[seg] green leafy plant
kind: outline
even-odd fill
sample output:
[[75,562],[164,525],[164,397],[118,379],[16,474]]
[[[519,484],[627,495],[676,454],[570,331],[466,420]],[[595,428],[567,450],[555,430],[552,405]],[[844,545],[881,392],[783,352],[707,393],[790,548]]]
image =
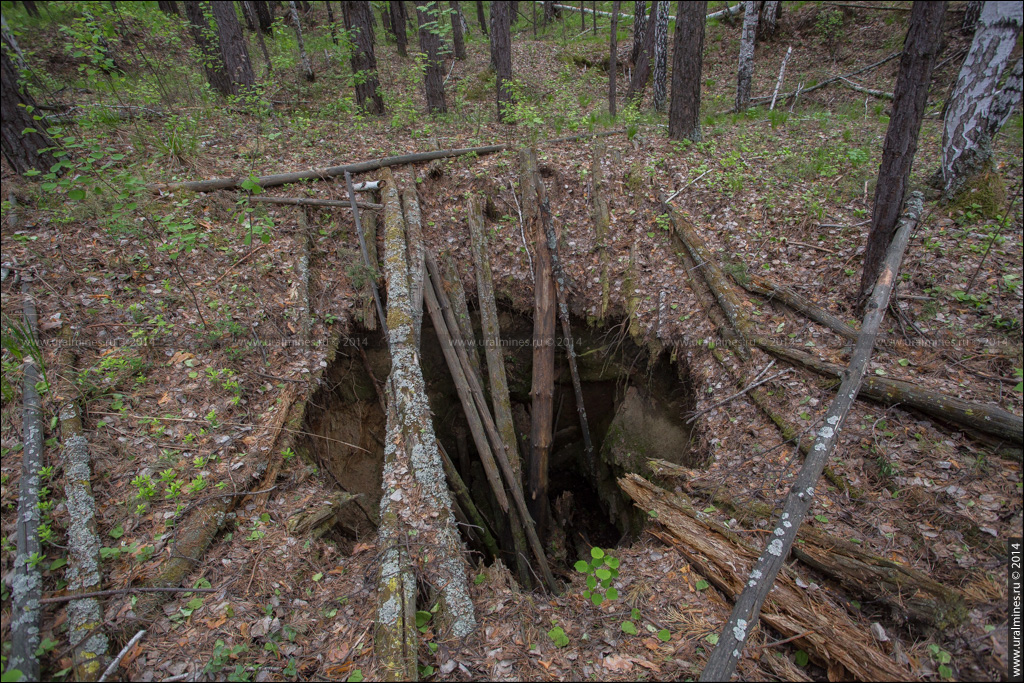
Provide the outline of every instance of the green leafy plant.
[[591,551],[591,561],[580,560],[575,563],[574,568],[579,572],[585,575],[587,588],[582,594],[584,598],[590,600],[595,606],[599,606],[606,600],[614,600],[618,598],[618,591],[610,584],[618,577],[619,559],[607,554],[602,548],[594,547]]

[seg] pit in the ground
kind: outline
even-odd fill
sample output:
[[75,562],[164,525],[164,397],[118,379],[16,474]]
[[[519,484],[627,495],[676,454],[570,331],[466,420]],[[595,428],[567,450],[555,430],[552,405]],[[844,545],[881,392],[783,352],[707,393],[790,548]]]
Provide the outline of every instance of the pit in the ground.
[[[588,557],[591,547],[609,548],[633,541],[646,518],[620,491],[615,480],[629,471],[651,476],[646,462],[655,458],[690,467],[699,466],[701,457],[691,447],[692,435],[682,416],[692,408],[692,388],[684,365],[671,360],[669,351],[656,352],[633,341],[623,324],[597,328],[575,318],[572,323],[583,397],[596,457],[589,459],[585,453],[575,397],[564,346],[556,352],[554,437],[549,466],[549,497],[551,516],[544,543],[551,560],[570,565],[579,557]],[[336,356],[308,408],[305,454],[342,490],[359,495],[355,504],[342,508],[334,536],[345,545],[375,533],[381,489],[385,426],[382,391],[391,364],[382,333],[359,329],[341,339]],[[511,566],[513,541],[485,478],[459,398],[429,317],[423,323],[420,358],[437,436],[468,486],[501,547],[505,564]],[[533,323],[531,317],[506,309],[499,314],[505,363],[520,453],[529,453]],[[487,555],[472,531],[463,529],[471,548]],[[478,349],[480,364],[487,368],[482,347]]]

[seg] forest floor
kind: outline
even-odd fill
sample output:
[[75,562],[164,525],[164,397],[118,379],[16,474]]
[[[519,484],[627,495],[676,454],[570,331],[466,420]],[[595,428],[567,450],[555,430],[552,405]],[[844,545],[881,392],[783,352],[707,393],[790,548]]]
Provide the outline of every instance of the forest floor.
[[[328,339],[363,330],[366,290],[349,210],[309,209],[311,345],[249,346],[243,339],[291,338],[303,322],[296,247],[304,237],[297,207],[245,204],[235,192],[148,194],[135,178],[151,182],[269,174],[414,152],[508,142],[515,148],[536,141],[577,317],[595,322],[600,312],[599,265],[590,211],[593,141],[545,144],[544,139],[605,129],[607,22],[590,38],[574,13],[536,38],[524,19],[513,39],[514,74],[521,82],[520,126],[496,123],[487,44],[472,20],[468,59],[450,65],[448,116],[426,118],[417,70],[381,37],[376,50],[389,113],[381,120],[353,113],[347,63],[326,36],[324,9],[316,2],[305,30],[318,81],[302,81],[287,25],[269,41],[275,69],[263,96],[273,110],[254,115],[244,102],[223,106],[189,80],[168,70],[164,86],[181,89],[173,107],[143,89],[83,92],[83,78],[54,28],[22,33],[23,48],[46,70],[50,99],[82,105],[81,126],[64,143],[78,160],[70,177],[98,179],[80,202],[69,198],[76,185],[53,187],[3,171],[4,326],[22,316],[18,275],[30,285],[45,342],[69,324],[78,332],[77,369],[55,367],[56,348],[43,344],[49,383],[74,376],[84,406],[107,588],[131,588],[155,574],[172,555],[176,514],[197,500],[253,480],[259,462],[282,456],[282,470],[266,507],[245,501],[185,582],[218,592],[174,594],[155,623],[138,624],[130,591],[105,601],[110,633],[148,632],[120,663],[130,680],[277,679],[359,680],[373,677],[377,533],[344,539],[292,537],[284,525],[288,517],[336,489],[315,463],[271,452],[276,434],[269,427],[289,393],[312,391],[327,363]],[[722,368],[706,343],[718,337],[659,216],[659,194],[668,193],[730,274],[758,273],[851,322],[857,319],[854,306],[889,102],[833,85],[778,105],[731,115],[740,26],[710,21],[706,35],[703,142],[669,142],[663,114],[619,117],[629,133],[601,139],[611,213],[611,325],[639,298],[632,332],[679,363],[696,412],[715,405],[772,359],[755,348],[745,368]],[[995,457],[992,445],[915,413],[858,400],[830,464],[848,490],[820,482],[810,525],[963,590],[970,612],[961,625],[940,631],[913,626],[878,605],[853,600],[810,571],[810,591],[824,591],[867,632],[878,621],[891,640],[878,644],[919,679],[993,680],[1006,672],[1007,614],[1006,540],[1021,535],[1021,462]],[[500,563],[471,569],[479,629],[462,643],[423,627],[422,674],[441,680],[689,679],[697,677],[731,608],[676,548],[643,534],[614,551],[621,561],[619,599],[596,608],[583,598],[583,575],[562,571],[569,588],[560,596],[523,591]],[[1017,111],[995,142],[995,173],[966,198],[949,205],[930,198],[908,250],[883,334],[901,343],[876,348],[869,372],[1021,414],[1022,317],[1022,115]],[[492,201],[491,264],[502,305],[528,316],[533,304],[531,250],[520,233],[517,151],[449,159],[428,175],[424,167],[396,168],[398,182],[418,188],[428,250],[453,254],[468,292],[476,292],[464,196],[482,190]],[[715,520],[731,523],[705,492],[726,491],[740,505],[781,502],[802,460],[755,405],[744,396],[701,414],[688,447],[700,464],[683,487]],[[777,36],[757,45],[754,94],[771,94],[786,48],[793,47],[784,91],[867,66],[901,50],[906,13],[788,2]],[[2,422],[3,642],[9,642],[9,591],[21,453],[20,367],[5,348]],[[942,106],[970,40],[959,33],[960,3],[953,2],[911,183],[922,190],[939,162]],[[46,398],[47,517],[52,535],[42,566],[47,593],[63,589],[65,507],[55,401]],[[751,295],[748,312],[761,331],[846,366],[848,344],[783,307]],[[824,680],[827,673],[764,627],[756,629],[738,671],[745,680]],[[817,377],[797,368],[769,385],[773,408],[810,433],[833,397]],[[67,675],[66,612],[57,604],[44,610],[44,676]],[[269,190],[268,194],[345,199],[344,184],[334,179]],[[143,102],[166,115],[122,121],[85,104]],[[894,59],[858,79],[866,87],[891,92],[899,60]],[[188,61],[180,40],[168,32],[152,37],[167,63]],[[129,15],[118,46],[150,29]],[[765,531],[731,522],[732,528],[760,549]],[[125,48],[125,60],[142,72],[149,67]],[[563,628],[568,645],[548,636],[554,626]],[[828,11],[842,16],[838,26],[820,19]],[[621,630],[626,619],[637,622],[639,635]]]

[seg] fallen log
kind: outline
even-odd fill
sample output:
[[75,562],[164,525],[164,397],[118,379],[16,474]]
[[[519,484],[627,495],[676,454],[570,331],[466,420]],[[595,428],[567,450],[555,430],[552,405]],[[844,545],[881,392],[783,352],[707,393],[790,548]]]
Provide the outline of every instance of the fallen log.
[[737,278],[738,284],[749,292],[763,296],[770,300],[777,300],[810,319],[830,329],[844,338],[855,342],[858,335],[858,331],[836,316],[811,303],[804,297],[786,287],[774,284],[762,278],[755,276],[746,281]]
[[[571,5],[561,4],[554,4],[555,9],[584,13],[589,13],[598,16],[612,17],[614,13],[605,11],[588,8],[584,6],[576,7]],[[742,13],[744,9],[744,3],[740,2],[725,9],[714,12],[706,15],[706,20],[713,20]],[[633,14],[619,13],[617,17],[632,20],[635,18]],[[675,16],[668,16],[669,21],[675,21]]]
[[855,91],[882,99],[893,100],[894,96],[892,93],[865,87],[851,81],[845,77],[840,77],[840,82],[847,87]]
[[442,457],[442,463],[452,491],[456,499],[466,514],[467,518],[475,527],[474,531],[478,534],[484,546],[493,559],[501,556],[499,548],[487,522],[473,500],[470,491],[442,445],[438,442],[439,451]]
[[[372,294],[382,331],[387,332],[386,319],[378,288],[377,281],[379,276],[377,248],[376,243],[376,217],[368,222],[367,232],[364,233],[356,199],[351,173],[346,172],[344,176],[351,206],[361,252],[369,281]],[[368,244],[367,237],[371,238]]]
[[[350,164],[269,175],[256,178],[255,183],[264,189],[306,180],[323,180],[342,175],[347,171],[352,174],[363,173],[398,165],[421,163],[439,159],[471,154],[482,155],[500,152],[510,147],[506,144],[432,151],[394,156]],[[153,192],[171,192],[180,190],[203,192],[238,188],[249,179],[244,175],[210,180],[147,184],[147,189]],[[542,144],[554,144],[592,138],[597,138],[624,133],[625,129],[594,133],[587,133],[542,141]]]
[[38,530],[41,515],[38,505],[41,485],[40,474],[43,458],[43,429],[40,397],[37,386],[41,379],[42,357],[38,341],[37,313],[28,280],[22,280],[24,326],[20,338],[24,359],[22,441],[24,445],[20,478],[16,530],[16,546],[10,627],[13,644],[6,669],[20,671],[24,680],[40,680],[40,665],[36,651],[40,642],[40,603],[42,583],[41,569],[38,565],[41,548]]
[[[910,680],[911,671],[893,661],[878,649],[869,631],[849,617],[844,607],[833,603],[823,591],[811,593],[798,587],[792,569],[783,569],[764,604],[762,615],[764,622],[785,638],[793,637],[792,646],[807,652],[811,661],[827,670],[829,680]],[[618,482],[640,509],[652,514],[660,528],[650,529],[652,534],[680,551],[692,566],[731,601],[735,601],[752,579],[747,576],[757,557],[757,551],[730,530],[723,527],[692,507],[684,497],[657,487],[636,474],[628,474]],[[747,623],[742,629],[744,640],[750,633],[754,624]]]
[[534,284],[535,300],[532,362],[531,450],[528,468],[530,513],[538,525],[539,535],[545,539],[549,516],[548,485],[548,471],[553,432],[555,367],[554,358],[554,346],[556,330],[555,291],[552,273],[551,252],[546,246],[541,207],[545,199],[544,188],[538,173],[535,149],[527,149],[520,152],[520,183],[524,221],[534,240],[536,257]]
[[779,522],[772,534],[772,538],[752,568],[749,582],[740,595],[701,676],[702,681],[730,680],[740,658],[748,630],[756,625],[762,606],[778,576],[801,525],[812,504],[816,485],[838,440],[838,435],[860,388],[904,253],[923,210],[921,194],[914,191],[907,200],[906,209],[884,259],[880,273],[865,308],[866,312],[852,357],[836,396],[826,413],[824,426],[818,431],[811,453],[806,458],[787,496]]
[[[896,52],[877,62],[873,63],[855,71],[842,75],[829,78],[816,84],[816,85],[777,95],[776,97],[785,100],[796,95],[804,95],[842,80],[842,79],[861,74],[879,67],[900,56],[902,51]],[[772,96],[760,96],[751,98],[751,103],[767,102],[772,100]]]
[[[965,597],[958,589],[946,586],[920,571],[867,552],[850,542],[828,534],[811,526],[800,527],[792,552],[800,561],[834,580],[848,593],[867,603],[881,603],[889,606],[898,618],[941,630],[957,626],[968,616]],[[774,507],[755,500],[734,500],[717,485],[690,481],[684,485],[696,493],[708,495],[712,503],[747,527],[756,527],[760,522],[771,519],[775,513]]]
[[380,559],[376,616],[375,653],[381,666],[380,674],[385,680],[414,679],[418,676],[416,645],[415,602],[417,573],[438,592],[440,624],[458,639],[467,636],[476,626],[473,604],[468,594],[461,539],[455,524],[453,508],[433,427],[413,329],[413,311],[410,296],[405,225],[393,176],[385,169],[385,274],[387,286],[387,339],[392,361],[386,391],[388,398],[387,431],[382,479],[381,522],[378,532]]
[[[84,434],[81,411],[74,394],[76,389],[67,378],[75,376],[75,355],[71,343],[66,343],[59,352],[58,365],[62,371],[58,384],[56,400],[61,407],[59,412],[66,505],[69,512],[67,590],[74,594],[90,593],[101,589],[100,552],[101,543],[97,533],[95,500],[92,494],[90,456],[87,441]],[[109,643],[103,631],[103,610],[98,598],[82,598],[72,599],[67,608],[69,641],[72,649],[75,679],[79,681],[95,681],[101,673],[101,663],[108,653]],[[71,327],[64,326],[61,337],[67,342],[71,341]]]
[[461,335],[466,344],[471,367],[478,376],[483,376],[483,368],[471,317],[469,311],[467,298],[460,273],[451,252],[445,252],[441,257],[441,271],[442,285],[449,296]]
[[[991,435],[1010,442],[1019,447],[1024,444],[1024,419],[994,405],[971,402],[921,387],[911,382],[878,376],[870,376],[865,378],[858,397],[871,400],[884,405],[914,409],[938,420]],[[763,339],[756,339],[756,345],[772,355],[827,377],[841,377],[845,370],[840,366],[823,360],[801,350],[779,346]]]
[[424,277],[424,248],[421,215],[417,193],[414,188],[406,188],[401,193],[401,198],[406,230],[407,254],[408,259],[410,299],[412,307],[414,340],[418,349],[420,342],[423,315]]
[[[248,197],[248,200],[252,202],[286,205],[307,206],[337,208],[351,208],[351,203],[347,201],[331,200],[311,198],[295,197],[284,197],[262,196],[257,195]],[[356,202],[356,206],[361,209],[374,210],[383,210],[383,204],[367,202]]]
[[609,275],[610,263],[608,252],[608,245],[610,221],[610,212],[607,197],[607,189],[601,162],[605,149],[603,143],[594,146],[591,168],[592,201],[591,212],[595,236],[595,245],[598,251],[599,275],[601,290],[601,303],[598,317],[599,322],[603,322],[608,312],[610,301],[610,279]]
[[688,252],[725,315],[739,343],[736,349],[737,354],[744,360],[749,360],[749,351],[747,347],[747,338],[749,326],[740,298],[692,225],[671,208],[667,202],[663,202],[663,206],[669,215],[673,234]]

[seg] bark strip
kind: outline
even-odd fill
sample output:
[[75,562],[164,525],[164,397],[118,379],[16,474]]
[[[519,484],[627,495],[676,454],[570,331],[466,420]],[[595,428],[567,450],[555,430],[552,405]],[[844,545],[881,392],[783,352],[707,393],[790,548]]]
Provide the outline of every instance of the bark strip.
[[811,455],[807,457],[790,490],[777,528],[773,531],[772,539],[752,568],[747,586],[740,595],[701,676],[702,681],[729,680],[740,658],[746,636],[756,625],[761,608],[795,540],[797,532],[812,504],[816,485],[836,443],[843,423],[855,399],[868,365],[881,322],[884,316],[895,279],[912,231],[920,219],[923,208],[920,192],[910,197],[907,209],[887,253],[867,307],[860,334],[844,379],[824,419],[825,425],[818,431]]

